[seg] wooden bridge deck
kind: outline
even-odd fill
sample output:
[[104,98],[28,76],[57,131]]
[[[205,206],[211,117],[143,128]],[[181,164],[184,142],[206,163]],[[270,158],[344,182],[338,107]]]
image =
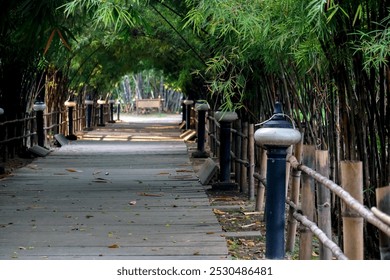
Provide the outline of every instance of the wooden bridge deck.
[[82,139],[57,149],[44,158],[38,158],[27,166],[18,170],[0,183],[0,259],[226,259],[228,255],[225,239],[221,235],[221,228],[210,207],[208,199],[193,170],[189,161],[186,145],[179,137],[178,124],[180,120],[178,116],[170,122],[164,122],[164,119],[156,119],[139,117],[138,121],[117,123],[85,133]]

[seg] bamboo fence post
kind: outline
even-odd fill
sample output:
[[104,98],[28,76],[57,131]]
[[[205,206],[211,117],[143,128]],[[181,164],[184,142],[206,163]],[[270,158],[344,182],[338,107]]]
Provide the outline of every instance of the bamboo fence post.
[[[301,205],[301,209],[303,213],[309,220],[313,221],[314,215],[315,192],[314,181],[311,177],[304,173],[302,175],[302,188]],[[300,245],[299,256],[300,260],[310,260],[312,256],[312,245],[313,233],[307,228],[301,225],[300,228]],[[311,145],[303,145],[303,164],[311,168],[313,168],[315,164],[315,146]]]
[[[363,225],[364,219],[355,211],[347,206],[343,202],[342,206],[343,234],[343,242],[345,255],[352,260],[361,260],[364,258],[363,235]],[[341,161],[341,184],[344,189],[347,192],[359,202],[363,204],[363,181],[362,162],[358,161]]]
[[292,154],[292,152],[293,146],[290,146],[287,150],[286,163],[286,176],[285,185],[286,191],[285,189],[286,199],[288,195],[288,189],[290,180],[291,166],[290,162],[288,161],[287,160]]
[[264,179],[263,181],[259,180],[258,184],[257,195],[255,210],[258,211],[262,211],[264,207],[265,186],[263,182],[264,181],[265,183],[266,179],[267,167],[267,156],[265,148],[259,147],[260,169],[259,173],[260,177]]
[[[295,242],[296,238],[296,234],[298,223],[294,216],[295,209],[290,206],[288,212],[287,223],[286,246],[286,252],[293,252],[294,250]],[[296,205],[298,205],[299,201],[300,190],[301,174],[300,170],[293,168],[291,175],[291,187],[289,193],[289,200],[293,202]],[[302,158],[303,144],[303,134],[301,131],[301,141],[295,145],[295,149],[294,153],[298,162],[301,162]]]
[[[317,204],[318,224],[319,228],[324,232],[329,239],[332,239],[331,218],[331,201],[331,197],[330,190],[325,187],[321,184],[317,182]],[[326,150],[317,150],[315,155],[316,159],[316,164],[317,172],[321,174],[325,177],[329,178],[329,152]],[[320,251],[320,259],[325,260],[332,260],[332,253],[330,249],[324,246],[321,242],[319,247]]]
[[[233,131],[237,131],[236,126],[236,123],[240,120],[238,119],[234,121],[233,120],[231,127],[231,143],[230,154],[236,156],[237,145],[236,140],[237,142],[237,132],[236,133]],[[235,175],[234,176],[234,181],[237,182],[236,168],[236,164],[235,157],[231,156],[230,166],[231,174]]]
[[[238,134],[242,132],[241,119],[239,119],[235,121],[236,130],[237,132],[235,135],[235,140],[236,138],[235,145],[235,154],[236,158],[241,158],[242,150],[241,151],[242,143],[241,145],[242,140],[240,135]],[[239,183],[240,185],[240,189],[242,188],[241,183],[241,164],[237,161],[235,161],[235,181]]]
[[248,140],[249,164],[249,170],[248,174],[249,182],[249,200],[253,201],[255,198],[254,168],[255,166],[255,153],[254,128],[254,124],[249,124]]
[[[241,145],[242,143],[241,152],[241,158],[244,162],[248,160],[248,122],[244,120],[242,127],[242,132],[244,136],[242,138]],[[248,172],[247,168],[244,164],[240,164],[241,172],[240,180],[240,184],[241,188],[244,193],[248,193],[248,178],[247,180]]]
[[[387,187],[377,188],[376,190],[377,208],[383,213],[390,215],[390,186],[385,186]],[[380,252],[381,260],[390,260],[390,236],[388,236],[381,231],[379,231],[379,248]],[[381,218],[388,223],[389,223],[390,216],[387,216],[387,220]],[[371,210],[375,213],[375,208]],[[379,217],[383,215],[384,214],[376,216],[380,216]]]

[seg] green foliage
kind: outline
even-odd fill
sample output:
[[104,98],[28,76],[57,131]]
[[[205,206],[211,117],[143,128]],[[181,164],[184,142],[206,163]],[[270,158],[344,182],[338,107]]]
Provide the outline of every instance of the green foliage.
[[386,65],[388,66],[390,54],[390,15],[384,18],[380,24],[375,24],[376,29],[371,31],[365,31],[359,30],[356,34],[359,39],[355,48],[355,52],[361,52],[364,57],[364,66],[367,71],[371,68],[379,69],[379,67]]

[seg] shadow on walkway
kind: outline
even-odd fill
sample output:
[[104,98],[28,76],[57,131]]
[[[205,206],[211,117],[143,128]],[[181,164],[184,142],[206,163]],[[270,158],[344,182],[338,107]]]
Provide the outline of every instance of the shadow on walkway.
[[194,173],[188,157],[186,145],[179,137],[180,132],[178,126],[181,120],[180,114],[175,116],[123,117],[122,121],[84,133],[79,140],[57,149],[44,158],[38,158],[2,181],[0,188],[0,259],[226,259],[228,255],[226,243],[219,224],[211,209],[207,196]]

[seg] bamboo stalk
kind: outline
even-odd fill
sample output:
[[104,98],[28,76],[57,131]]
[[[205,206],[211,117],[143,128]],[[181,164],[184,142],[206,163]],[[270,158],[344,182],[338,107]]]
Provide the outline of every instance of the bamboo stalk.
[[254,132],[254,124],[249,124],[248,141],[249,167],[248,177],[249,181],[249,200],[253,201],[255,198],[255,187],[254,178],[253,173],[254,175],[255,159],[255,153]]
[[[288,214],[287,223],[286,246],[286,252],[293,252],[296,238],[296,233],[298,224],[297,220],[293,218],[294,209],[291,207],[289,207]],[[300,187],[301,171],[297,169],[293,169],[291,175],[292,179],[290,193],[289,192],[290,197],[290,201],[297,205],[299,201]],[[300,162],[302,158],[303,144],[303,133],[301,133],[301,141],[295,145],[295,150],[294,152],[296,156],[298,161]]]
[[[364,259],[364,255],[363,218],[355,211],[343,202],[342,207],[344,251],[349,259],[358,260]],[[346,191],[360,203],[363,203],[363,181],[362,162],[352,161],[341,161],[341,184]]]
[[[387,224],[390,224],[390,186],[385,186],[387,187],[377,188],[376,191],[377,206],[380,212],[379,212],[374,208],[373,210],[374,214]],[[379,231],[379,245],[380,255],[382,260],[390,260],[390,236],[386,236],[383,232]]]
[[266,182],[267,166],[267,155],[265,149],[259,147],[260,151],[260,178],[264,179],[263,180],[259,179],[258,182],[258,186],[256,203],[255,210],[258,211],[262,211],[264,207],[264,206],[265,184],[262,182]]
[[[244,161],[248,161],[248,122],[244,121],[242,125],[242,133],[246,136],[242,137],[241,155],[241,159]],[[242,190],[244,193],[248,193],[248,181],[247,177],[248,175],[248,171],[246,166],[242,164],[241,166],[240,164],[241,171],[240,182],[240,186]]]
[[[331,239],[332,234],[331,223],[331,208],[330,191],[322,185],[318,183],[317,188],[317,202],[318,224],[319,228]],[[315,155],[316,159],[316,167],[318,172],[324,176],[329,178],[329,154],[327,150],[317,150]],[[325,260],[329,260],[332,258],[332,254],[329,248],[324,247],[322,243],[320,243],[320,259]]]
[[[242,131],[242,123],[241,125],[242,120],[240,119],[239,119],[234,122],[236,130],[240,133],[235,133],[235,156],[240,159],[242,158],[242,148],[241,150],[242,144],[242,139],[240,135],[239,135]],[[240,190],[241,188],[241,164],[237,161],[234,162],[235,168],[235,179],[240,185]]]
[[[301,208],[303,213],[309,220],[314,221],[314,201],[315,203],[314,181],[309,175],[304,173],[302,176],[302,189]],[[312,245],[313,233],[305,227],[301,225],[300,230],[300,243],[299,258],[302,260],[310,260],[312,255]],[[310,167],[314,167],[315,161],[315,146],[303,145],[303,163]]]

